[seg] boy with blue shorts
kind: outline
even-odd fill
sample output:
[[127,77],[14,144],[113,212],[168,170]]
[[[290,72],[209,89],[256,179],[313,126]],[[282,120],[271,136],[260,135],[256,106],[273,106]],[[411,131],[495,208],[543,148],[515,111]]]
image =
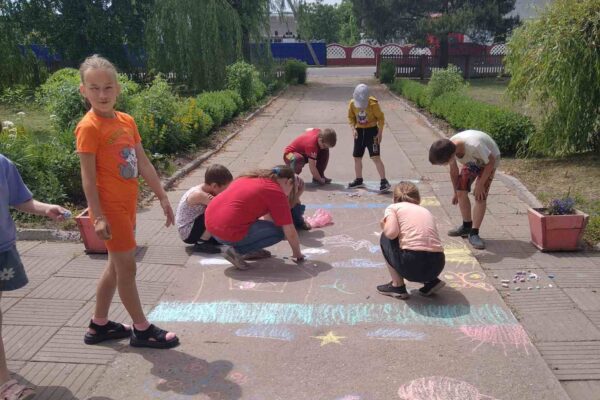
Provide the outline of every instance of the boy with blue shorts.
[[[63,220],[70,215],[69,211],[59,206],[39,202],[33,199],[31,193],[24,183],[15,165],[6,157],[0,154],[0,298],[3,291],[10,291],[20,289],[29,282],[16,247],[16,228],[8,208],[13,207],[20,211],[49,217],[55,220]],[[0,333],[0,399],[17,399],[21,400],[32,399],[35,395],[34,390],[20,384],[15,380],[10,378],[2,339]],[[0,310],[0,322],[2,315]]]

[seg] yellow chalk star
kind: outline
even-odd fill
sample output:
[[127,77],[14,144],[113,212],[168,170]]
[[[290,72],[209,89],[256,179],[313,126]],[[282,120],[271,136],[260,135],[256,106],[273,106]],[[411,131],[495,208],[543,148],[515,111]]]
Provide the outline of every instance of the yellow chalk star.
[[347,338],[342,336],[337,336],[331,331],[330,331],[324,336],[311,336],[314,338],[320,339],[321,341],[321,346],[323,346],[330,343],[334,343],[341,344],[340,339]]

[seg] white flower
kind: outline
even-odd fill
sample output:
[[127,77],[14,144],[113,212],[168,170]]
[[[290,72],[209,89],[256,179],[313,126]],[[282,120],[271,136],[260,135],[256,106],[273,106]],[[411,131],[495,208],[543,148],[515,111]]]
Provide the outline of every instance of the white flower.
[[13,268],[5,268],[1,271],[0,272],[0,280],[7,281],[13,278],[15,274]]
[[2,129],[8,129],[14,127],[14,123],[11,121],[5,120],[7,121],[2,121]]
[[25,112],[21,111],[22,112],[18,112],[17,115],[21,117],[25,116],[26,114]]

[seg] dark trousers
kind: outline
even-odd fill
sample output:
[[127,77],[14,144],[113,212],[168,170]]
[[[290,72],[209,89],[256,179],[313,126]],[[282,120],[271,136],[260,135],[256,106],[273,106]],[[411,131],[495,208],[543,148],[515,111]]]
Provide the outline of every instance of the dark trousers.
[[438,277],[445,265],[445,256],[443,252],[436,252],[405,250],[399,248],[399,238],[391,240],[382,233],[380,241],[382,252],[388,264],[396,270],[400,276],[409,281],[424,283],[431,281]]

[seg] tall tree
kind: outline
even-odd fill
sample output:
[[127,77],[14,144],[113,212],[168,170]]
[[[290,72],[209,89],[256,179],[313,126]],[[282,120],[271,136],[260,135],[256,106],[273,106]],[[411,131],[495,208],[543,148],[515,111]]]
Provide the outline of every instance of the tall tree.
[[322,0],[319,0],[315,3],[311,3],[301,4],[298,9],[298,31],[302,39],[309,40],[324,40],[329,43],[338,42],[340,33],[340,21],[336,6],[332,5],[323,4]]
[[242,49],[245,61],[253,62],[253,49],[251,44],[267,47],[266,42],[263,38],[268,37],[270,10],[271,4],[270,0],[227,0],[230,5],[235,9],[239,16],[241,24],[242,36]]
[[360,0],[352,0],[355,12],[367,34],[381,43],[394,38],[403,38],[417,42],[424,43],[428,34],[436,37],[440,44],[440,61],[443,67],[448,65],[448,37],[450,33],[465,33],[477,40],[484,40],[490,38],[500,39],[505,37],[507,33],[519,22],[518,17],[506,15],[514,9],[515,0]]
[[339,30],[339,43],[344,45],[351,46],[360,42],[360,30],[359,24],[353,9],[353,5],[351,0],[342,0],[337,10],[340,23]]

